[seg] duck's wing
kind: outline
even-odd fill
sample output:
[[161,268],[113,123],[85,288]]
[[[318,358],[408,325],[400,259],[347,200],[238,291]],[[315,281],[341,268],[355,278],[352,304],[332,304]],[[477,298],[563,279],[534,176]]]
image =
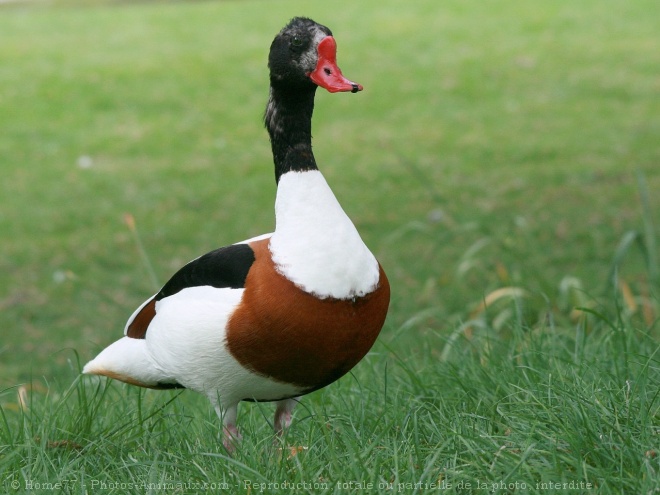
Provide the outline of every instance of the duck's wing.
[[247,243],[260,239],[267,238],[269,234],[235,244],[219,248],[191,261],[174,274],[158,293],[145,301],[129,318],[124,329],[124,334],[129,337],[139,339],[144,339],[150,324],[156,314],[156,302],[175,295],[185,289],[195,287],[208,286],[219,289],[243,289],[247,275],[255,259],[254,251]]

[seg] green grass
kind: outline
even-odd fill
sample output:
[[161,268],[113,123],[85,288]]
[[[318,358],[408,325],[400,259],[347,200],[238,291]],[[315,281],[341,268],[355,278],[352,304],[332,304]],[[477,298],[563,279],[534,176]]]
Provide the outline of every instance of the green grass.
[[[651,493],[660,491],[660,398],[658,233],[660,204],[660,102],[657,97],[660,45],[654,1],[537,2],[381,1],[313,3],[287,0],[226,2],[13,4],[0,6],[0,247],[0,482],[5,491],[47,493],[59,481],[65,493],[126,493],[131,482],[145,493],[194,493],[199,492],[260,493],[293,493],[267,483],[311,483],[301,493],[370,493],[354,483],[382,485],[386,493]],[[243,405],[239,419],[245,440],[235,458],[227,458],[220,443],[218,421],[206,400],[191,393],[155,392],[79,377],[80,366],[119,335],[129,313],[182,264],[207,250],[272,230],[275,192],[269,145],[260,120],[267,96],[266,54],[271,38],[292,15],[307,14],[334,29],[343,73],[366,86],[360,95],[318,94],[314,125],[316,159],[340,200],[388,272],[393,290],[391,310],[380,340],[351,375],[303,400],[285,443],[273,445],[270,405]],[[127,212],[136,220],[140,244],[125,222]],[[571,490],[571,483],[592,483],[590,488]],[[291,457],[288,447],[305,447]]]
[[[283,443],[274,443],[268,420],[273,408],[255,405],[240,419],[245,439],[234,458],[227,457],[221,446],[216,418],[203,397],[173,393],[153,393],[99,381],[76,380],[69,390],[55,396],[42,390],[31,395],[21,416],[4,411],[5,425],[1,434],[5,486],[16,480],[21,488],[37,482],[66,483],[74,494],[84,488],[95,493],[123,493],[130,484],[153,487],[153,493],[174,493],[199,492],[205,484],[222,483],[229,493],[258,493],[259,489],[248,490],[247,484],[316,484],[316,489],[295,491],[303,493],[352,493],[350,482],[387,487],[379,492],[423,493],[443,482],[447,493],[566,493],[563,483],[586,488],[576,493],[651,493],[658,488],[658,344],[646,335],[615,326],[608,332],[586,336],[579,327],[573,335],[541,329],[520,331],[505,343],[487,331],[488,346],[462,338],[454,342],[446,359],[440,359],[431,343],[443,340],[430,338],[414,352],[414,360],[401,351],[391,352],[380,345],[354,375],[307,399],[297,410],[295,423]],[[291,490],[265,489],[266,493],[286,493]],[[305,447],[293,457],[291,448]]]

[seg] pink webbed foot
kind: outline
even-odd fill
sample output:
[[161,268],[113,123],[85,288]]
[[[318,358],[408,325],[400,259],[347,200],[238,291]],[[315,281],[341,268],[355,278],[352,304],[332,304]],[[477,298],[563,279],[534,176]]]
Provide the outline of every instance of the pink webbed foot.
[[292,419],[292,412],[299,400],[299,398],[295,398],[291,399],[287,399],[279,401],[278,400],[274,418],[274,430],[277,435],[281,436],[286,429],[290,426]]
[[236,426],[232,424],[233,425],[223,425],[223,445],[229,454],[233,454],[236,450],[238,444],[239,444],[242,437]]
[[224,410],[217,402],[214,407],[218,416],[223,423],[223,445],[229,454],[233,454],[236,450],[237,445],[240,443],[241,435],[236,425],[237,415],[237,404],[232,405]]

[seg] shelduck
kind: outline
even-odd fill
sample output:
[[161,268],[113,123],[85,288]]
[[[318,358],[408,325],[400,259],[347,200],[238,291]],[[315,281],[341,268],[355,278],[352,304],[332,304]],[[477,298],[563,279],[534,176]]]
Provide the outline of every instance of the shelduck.
[[356,365],[371,348],[385,321],[391,292],[385,273],[338,202],[316,164],[311,145],[311,122],[317,86],[332,92],[361,92],[362,86],[345,78],[336,63],[336,43],[329,28],[299,16],[286,25],[272,42],[269,55],[270,91],[264,119],[271,141],[277,187],[274,232],[211,251],[182,267],[158,292],[138,307],[125,324],[124,337],[110,345],[84,367],[83,373],[101,375],[139,386],[157,389],[187,388],[208,396],[223,424],[223,445],[232,452],[240,436],[236,424],[239,401],[276,401],[274,428],[279,435],[290,424],[292,411],[301,396],[334,382]]

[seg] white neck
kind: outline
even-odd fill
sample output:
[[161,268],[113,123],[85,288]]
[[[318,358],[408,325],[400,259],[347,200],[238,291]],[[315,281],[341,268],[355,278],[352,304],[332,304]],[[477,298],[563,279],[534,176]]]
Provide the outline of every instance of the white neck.
[[354,226],[339,204],[323,176],[318,170],[300,172],[289,172],[282,175],[279,182],[275,206],[276,228],[270,242],[270,248],[277,270],[302,289],[321,298],[347,299],[369,293],[377,286],[379,278],[379,267],[375,258],[365,245]]

